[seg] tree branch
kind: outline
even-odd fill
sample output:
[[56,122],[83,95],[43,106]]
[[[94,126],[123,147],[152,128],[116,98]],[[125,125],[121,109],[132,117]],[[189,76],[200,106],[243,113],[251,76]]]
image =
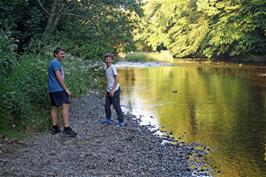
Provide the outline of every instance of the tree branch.
[[40,0],[37,0],[42,9],[48,14],[50,14],[44,7]]
[[67,12],[63,13],[65,15],[73,16],[85,19],[90,20],[91,18],[81,15],[71,13]]

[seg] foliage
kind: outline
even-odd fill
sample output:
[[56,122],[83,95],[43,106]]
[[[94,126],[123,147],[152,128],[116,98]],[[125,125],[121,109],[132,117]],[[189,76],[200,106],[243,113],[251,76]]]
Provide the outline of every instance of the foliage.
[[127,61],[173,61],[173,58],[169,52],[170,51],[161,51],[159,52],[139,52],[127,53],[126,58]]
[[[83,12],[89,19],[77,20],[69,17],[69,21],[63,26],[65,33],[65,38],[69,38],[73,42],[74,40],[76,45],[72,46],[72,51],[78,56],[82,58],[91,59],[98,59],[102,57],[103,53],[108,51],[116,53],[127,51],[134,49],[134,45],[133,40],[132,31],[134,28],[134,20],[130,18],[131,10],[138,10],[137,5],[135,1],[98,1],[89,5],[90,10]],[[127,5],[129,9],[126,9]],[[79,33],[75,32],[79,31]]]
[[230,58],[234,56],[239,56],[249,54],[254,54],[258,55],[265,54],[266,49],[265,26],[265,2],[261,0],[241,1],[243,0],[227,0],[223,1],[213,0],[174,0],[166,1],[157,0],[153,1],[148,1],[144,6],[144,17],[140,19],[138,33],[136,40],[143,48],[143,44],[146,44],[154,50],[158,50],[158,47],[163,46],[168,49],[175,57],[197,57],[220,58]]
[[[0,29],[9,34],[17,41],[17,52],[20,54],[34,50],[36,50],[36,43],[38,45],[47,46],[47,44],[53,48],[57,47],[56,43],[60,43],[63,48],[71,49],[76,56],[90,60],[99,59],[106,51],[117,53],[134,49],[134,43],[132,34],[132,30],[136,27],[134,20],[131,16],[132,13],[139,14],[141,13],[140,5],[137,0],[126,1],[116,0],[111,1],[101,0],[97,1],[83,0],[68,1],[52,0],[45,1],[41,0],[37,1],[31,0],[25,0],[21,1],[0,1],[1,8],[0,19],[1,28]],[[38,48],[38,52],[46,52],[51,50],[44,51],[40,50],[43,48]]]
[[31,128],[34,122],[39,124],[44,120],[40,120],[47,111],[48,104],[47,93],[47,79],[46,68],[47,62],[44,60],[38,60],[31,56],[26,56],[21,64],[16,67],[16,71],[10,76],[8,80],[2,87],[0,92],[1,102],[1,110],[0,114],[1,118],[1,125],[0,130],[8,128],[17,127],[28,130]]
[[208,34],[207,38],[209,38],[206,48],[203,52],[208,56],[219,56],[226,55],[226,57],[236,56],[241,55],[248,53],[255,54],[261,54],[265,53],[266,49],[266,42],[265,35],[266,27],[264,22],[263,24],[263,18],[266,18],[265,13],[263,9],[263,1],[257,1],[243,2],[241,1],[237,2],[228,0],[228,3],[218,3],[219,8],[220,8],[218,16],[220,18],[216,22],[211,24],[213,30]]
[[[24,131],[29,132],[43,130],[48,128],[50,120],[48,117],[49,113],[50,102],[48,94],[47,83],[47,67],[48,63],[51,58],[46,56],[38,57],[30,55],[22,56],[21,63],[15,68],[15,72],[10,75],[8,81],[3,85],[1,85],[0,96],[1,101],[0,106],[0,114],[1,120],[0,129],[0,133],[6,132],[6,130],[10,129],[18,131]],[[96,79],[94,80],[96,73],[92,73],[95,69],[95,67],[91,68],[80,59],[67,56],[63,62],[66,78],[66,83],[75,96],[83,94],[90,88],[94,87],[98,84]]]
[[0,79],[1,86],[3,83],[13,71],[17,63],[16,55],[14,51],[16,48],[16,46],[8,36],[3,34],[4,33],[0,33],[0,54],[1,52],[0,59],[0,72],[1,70]]
[[10,36],[15,39],[17,45],[16,52],[20,53],[20,54],[24,52],[24,50],[26,50],[29,43],[31,39],[35,34],[42,33],[46,23],[45,20],[46,20],[45,15],[37,5],[36,3],[37,1],[30,0],[14,1],[9,1],[5,0],[0,2],[0,12],[1,10],[0,17],[0,28],[4,33],[9,35]]

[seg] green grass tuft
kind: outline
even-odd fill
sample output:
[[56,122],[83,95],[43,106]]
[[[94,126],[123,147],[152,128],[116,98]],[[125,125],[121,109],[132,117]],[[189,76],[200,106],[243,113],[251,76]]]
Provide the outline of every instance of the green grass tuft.
[[173,57],[172,56],[169,52],[170,51],[163,51],[159,52],[149,52],[151,53],[143,52],[139,52],[127,53],[125,58],[126,58],[127,61],[173,61]]

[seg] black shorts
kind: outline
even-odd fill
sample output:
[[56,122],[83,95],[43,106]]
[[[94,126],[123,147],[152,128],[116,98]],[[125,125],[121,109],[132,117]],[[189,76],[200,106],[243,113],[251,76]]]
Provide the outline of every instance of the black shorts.
[[58,107],[63,105],[63,103],[68,104],[70,104],[69,98],[68,94],[64,91],[59,91],[57,92],[53,92],[49,93],[51,101],[51,105],[53,106],[57,106]]

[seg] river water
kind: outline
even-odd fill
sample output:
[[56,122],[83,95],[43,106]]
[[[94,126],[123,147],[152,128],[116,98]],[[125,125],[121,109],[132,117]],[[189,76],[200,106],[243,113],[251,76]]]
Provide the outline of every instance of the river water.
[[161,66],[156,63],[145,64],[118,64],[122,92],[121,99],[121,103],[125,109],[129,111],[141,119],[142,124],[148,125],[149,124],[163,131],[170,132],[177,140],[187,142],[195,142],[204,144],[210,147],[211,151],[207,158],[215,170],[214,176],[235,177],[261,177],[266,176],[266,67],[258,67],[233,65],[201,64],[177,64],[173,66]]

